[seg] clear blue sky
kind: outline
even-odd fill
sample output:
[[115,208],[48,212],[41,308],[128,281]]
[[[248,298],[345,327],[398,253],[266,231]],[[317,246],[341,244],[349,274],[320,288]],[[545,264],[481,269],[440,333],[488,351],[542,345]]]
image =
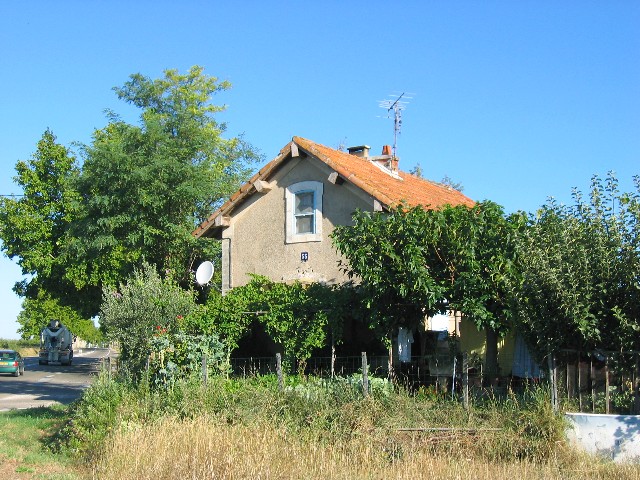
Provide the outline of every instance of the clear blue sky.
[[[12,181],[16,160],[30,158],[43,132],[49,127],[63,145],[90,141],[93,130],[107,124],[103,111],[109,107],[134,123],[137,114],[115,97],[111,87],[123,85],[130,74],[139,72],[156,79],[169,67],[185,72],[192,65],[202,65],[208,74],[233,83],[233,89],[218,96],[215,102],[227,104],[229,110],[220,116],[232,135],[241,133],[270,160],[296,134],[329,146],[369,144],[374,152],[393,142],[393,125],[377,102],[404,91],[414,94],[404,113],[398,147],[401,169],[408,170],[419,164],[425,177],[439,181],[446,175],[464,185],[465,193],[476,200],[492,199],[509,210],[535,211],[551,195],[568,204],[572,187],[587,190],[591,176],[615,170],[625,190],[632,189],[632,176],[640,173],[640,7],[639,1],[351,1],[173,1],[1,0],[0,5],[0,71],[2,98],[0,109],[0,194],[21,193]],[[10,289],[22,277],[19,268],[4,256],[0,260],[0,338],[15,338],[20,301]]]

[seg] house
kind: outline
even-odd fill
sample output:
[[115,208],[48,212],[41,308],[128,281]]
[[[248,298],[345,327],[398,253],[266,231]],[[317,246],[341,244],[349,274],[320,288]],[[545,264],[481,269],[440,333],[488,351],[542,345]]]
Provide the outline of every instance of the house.
[[[403,172],[389,146],[384,146],[380,155],[372,155],[368,145],[349,148],[347,152],[331,148],[300,137],[294,137],[274,159],[263,167],[226,202],[192,233],[197,237],[217,238],[222,241],[222,293],[251,281],[248,274],[259,274],[276,281],[324,282],[330,285],[349,280],[338,264],[339,257],[329,237],[335,225],[351,225],[354,210],[385,211],[404,202],[411,207],[421,205],[427,208],[437,208],[448,204],[474,206],[474,201],[451,187]],[[448,324],[438,330],[445,328],[452,334],[459,336],[461,327],[460,317],[452,316]],[[484,345],[483,334],[470,330],[468,337],[474,345]],[[410,356],[412,336],[405,336],[403,355]],[[425,328],[438,331],[427,324]]]
[[433,209],[447,204],[472,206],[474,202],[457,190],[401,171],[390,147],[385,146],[381,155],[370,155],[370,147],[365,145],[351,148],[346,152],[330,148],[300,137],[294,137],[274,159],[262,168],[225,203],[194,231],[194,236],[216,238],[222,241],[222,293],[250,281],[249,273],[263,275],[275,281],[292,281],[338,283],[348,280],[346,276],[338,267],[338,256],[329,237],[335,225],[351,225],[354,210],[384,211],[403,202],[411,206],[423,205]]

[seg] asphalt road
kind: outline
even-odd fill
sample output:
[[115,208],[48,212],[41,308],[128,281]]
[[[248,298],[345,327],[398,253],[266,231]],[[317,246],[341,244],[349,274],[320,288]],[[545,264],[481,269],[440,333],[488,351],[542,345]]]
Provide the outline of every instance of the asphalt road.
[[98,373],[103,359],[114,354],[108,349],[84,349],[80,351],[75,351],[72,366],[59,366],[39,365],[37,357],[25,357],[25,374],[19,377],[14,377],[8,374],[0,374],[0,411],[46,406],[58,403],[67,404],[80,397],[82,393],[91,383]]

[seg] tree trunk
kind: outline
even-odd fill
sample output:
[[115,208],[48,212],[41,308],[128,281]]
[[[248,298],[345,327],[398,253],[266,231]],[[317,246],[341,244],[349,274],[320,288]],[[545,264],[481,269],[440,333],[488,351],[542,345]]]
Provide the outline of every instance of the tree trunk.
[[498,377],[498,347],[497,349],[498,337],[496,331],[490,327],[486,327],[486,347],[485,370],[485,383],[488,385],[492,385],[496,384]]

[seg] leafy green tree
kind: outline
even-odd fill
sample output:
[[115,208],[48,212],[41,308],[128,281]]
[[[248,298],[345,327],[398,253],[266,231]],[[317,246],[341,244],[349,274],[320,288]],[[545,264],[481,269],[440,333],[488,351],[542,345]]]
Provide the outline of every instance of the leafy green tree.
[[[189,284],[191,266],[202,259],[219,260],[219,246],[216,242],[203,240],[196,242],[190,232],[247,178],[251,164],[258,156],[242,137],[225,139],[226,125],[215,120],[214,116],[226,108],[212,104],[212,96],[229,88],[230,84],[205,75],[201,67],[193,67],[183,75],[174,70],[165,70],[163,78],[154,80],[137,74],[115,91],[119,98],[142,110],[139,125],[131,125],[109,112],[109,124],[94,133],[92,144],[82,148],[83,160],[81,168],[66,148],[55,143],[55,138],[50,131],[45,132],[32,159],[28,162],[18,161],[16,182],[22,187],[24,194],[20,199],[0,199],[0,236],[4,252],[11,258],[16,258],[28,279],[16,285],[16,293],[28,299],[49,298],[57,301],[59,305],[72,307],[83,317],[89,319],[99,312],[103,286],[115,286],[146,261],[164,272],[168,270],[185,285]],[[28,321],[28,311],[21,318]]]
[[349,277],[358,283],[364,305],[369,311],[369,325],[390,343],[399,326],[417,328],[426,315],[434,314],[442,309],[447,290],[442,278],[443,267],[433,267],[440,264],[431,237],[435,230],[429,227],[436,220],[434,215],[419,207],[408,209],[401,206],[386,214],[357,211],[353,218],[353,226],[337,226],[332,233],[333,244],[345,259],[341,264]]
[[326,347],[329,343],[336,344],[341,343],[345,319],[357,317],[357,309],[353,302],[355,291],[352,287],[328,286],[316,283],[305,285],[298,282],[291,284],[274,282],[263,276],[254,276],[248,284],[235,288],[224,296],[218,295],[210,295],[206,307],[186,319],[186,331],[193,334],[218,334],[231,351],[237,348],[240,340],[249,333],[256,319],[264,328],[273,341],[282,347],[287,361],[291,366],[297,361],[299,369],[304,369],[306,360],[310,358],[315,349]]
[[353,226],[338,226],[332,234],[335,247],[347,259],[343,266],[351,278],[359,279],[366,305],[371,311],[370,322],[372,327],[390,339],[399,326],[418,328],[425,318],[449,307],[461,311],[487,334],[487,369],[493,372],[497,371],[497,338],[507,330],[510,325],[506,278],[515,274],[513,263],[515,230],[521,223],[518,216],[506,218],[501,207],[489,200],[470,207],[460,206],[431,210],[421,207],[407,208],[400,206],[386,214],[359,212],[355,215]]
[[278,344],[282,345],[285,355],[289,362],[297,359],[299,371],[303,372],[306,365],[306,360],[311,357],[313,350],[325,346],[328,321],[328,312],[316,303],[311,295],[310,288],[300,283],[289,284],[264,281],[262,285],[263,297],[261,302],[265,312],[260,316],[260,320],[269,336]]
[[[71,282],[64,279],[68,265],[64,255],[65,237],[70,225],[78,216],[77,194],[72,184],[80,173],[76,160],[69,150],[56,142],[56,137],[50,130],[46,130],[37,145],[37,149],[30,160],[17,162],[14,180],[22,189],[23,195],[17,198],[0,198],[0,236],[4,253],[11,259],[16,259],[27,279],[17,283],[14,288],[17,294],[26,299],[25,310],[18,320],[23,326],[21,330],[23,335],[32,336],[60,313],[58,309],[67,306],[75,306],[80,315],[88,319],[92,315],[73,300],[87,292],[83,290],[79,292]],[[35,304],[40,300],[46,300],[42,306],[36,308]],[[45,307],[53,307],[49,313]]]
[[183,282],[190,279],[189,272],[197,258],[217,258],[219,246],[213,242],[196,242],[191,233],[197,224],[237,188],[249,173],[249,163],[257,157],[250,146],[240,138],[224,139],[225,125],[216,121],[212,116],[225,108],[210,104],[211,96],[230,87],[229,83],[204,75],[202,67],[193,67],[184,76],[173,70],[166,70],[164,78],[155,80],[136,74],[121,88],[115,89],[118,97],[142,109],[139,126],[129,125],[113,115],[108,126],[96,132],[92,145],[86,148],[82,173],[74,183],[82,203],[77,220],[71,225],[67,253],[70,266],[65,275],[79,288],[112,285],[129,274],[134,266],[145,260],[163,270],[172,270]]
[[446,267],[449,286],[447,296],[452,308],[461,312],[486,334],[486,359],[485,370],[489,375],[498,373],[497,350],[498,339],[513,328],[511,286],[518,282],[520,277],[516,264],[516,240],[518,233],[526,225],[522,213],[506,216],[501,206],[491,201],[478,202],[472,209],[461,206],[442,208],[439,225],[442,230],[438,232],[436,239],[437,255]]
[[640,346],[640,324],[638,320],[640,311],[640,238],[638,234],[640,215],[640,181],[635,177],[636,193],[620,193],[616,177],[610,173],[604,183],[599,177],[594,176],[588,202],[578,190],[574,191],[574,204],[568,207],[551,200],[529,219],[529,227],[523,231],[518,240],[518,267],[522,273],[522,282],[516,289],[516,310],[519,327],[540,358],[564,348],[583,350],[603,349],[608,350],[638,350]]
[[103,287],[103,301],[100,314],[101,327],[110,341],[118,342],[122,369],[130,374],[133,379],[140,379],[151,351],[151,341],[156,333],[163,331],[180,330],[182,319],[198,309],[193,291],[184,290],[171,278],[162,278],[155,267],[145,263],[140,269],[134,269],[133,274],[116,289],[112,287]]

